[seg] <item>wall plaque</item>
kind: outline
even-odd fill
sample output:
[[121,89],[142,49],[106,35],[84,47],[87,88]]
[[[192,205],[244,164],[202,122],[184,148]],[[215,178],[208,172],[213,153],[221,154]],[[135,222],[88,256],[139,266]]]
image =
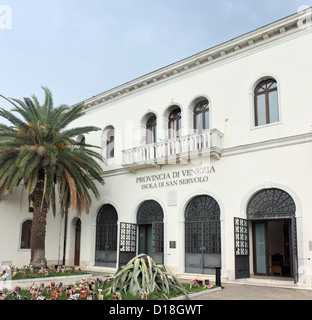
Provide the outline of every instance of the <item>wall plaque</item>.
[[169,248],[171,249],[175,249],[176,247],[176,241],[169,241]]

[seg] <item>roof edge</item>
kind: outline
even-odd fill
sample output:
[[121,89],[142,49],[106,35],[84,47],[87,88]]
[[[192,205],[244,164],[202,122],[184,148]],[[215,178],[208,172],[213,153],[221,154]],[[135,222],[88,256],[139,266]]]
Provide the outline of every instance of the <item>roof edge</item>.
[[185,74],[192,71],[229,58],[257,47],[259,47],[268,43],[288,36],[301,31],[312,30],[312,6],[306,9],[244,34],[233,39],[220,44],[181,60],[137,78],[85,100],[81,102],[85,106],[85,110],[89,110],[110,102],[114,100],[134,93],[165,81]]

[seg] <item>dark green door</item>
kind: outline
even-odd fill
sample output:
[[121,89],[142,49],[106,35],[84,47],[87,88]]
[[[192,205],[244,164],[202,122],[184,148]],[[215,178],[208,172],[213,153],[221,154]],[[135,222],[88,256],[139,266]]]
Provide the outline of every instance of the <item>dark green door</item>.
[[142,253],[144,253],[150,256],[151,256],[152,240],[152,225],[150,224],[148,225],[139,225],[139,254]]

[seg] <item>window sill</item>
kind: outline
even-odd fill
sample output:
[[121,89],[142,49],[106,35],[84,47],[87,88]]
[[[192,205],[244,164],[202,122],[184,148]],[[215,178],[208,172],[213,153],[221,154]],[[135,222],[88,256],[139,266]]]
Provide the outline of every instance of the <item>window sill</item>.
[[115,157],[111,158],[103,158],[103,159],[105,162],[110,164],[114,163],[115,159]]
[[250,130],[255,130],[259,129],[268,128],[270,127],[279,125],[284,124],[280,121],[278,122],[277,122],[266,124],[263,125],[250,127]]

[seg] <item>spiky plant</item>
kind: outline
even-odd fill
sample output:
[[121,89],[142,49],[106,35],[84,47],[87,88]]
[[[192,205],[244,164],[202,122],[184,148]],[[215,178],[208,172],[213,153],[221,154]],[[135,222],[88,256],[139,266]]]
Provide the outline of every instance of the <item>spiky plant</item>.
[[124,266],[119,269],[110,279],[110,286],[106,290],[107,294],[118,292],[123,292],[135,295],[139,294],[142,292],[149,294],[156,291],[168,295],[171,288],[173,289],[179,290],[187,296],[187,292],[182,285],[176,276],[171,272],[167,266],[160,264],[156,264],[152,258],[146,254],[140,254],[132,259]]
[[44,266],[45,262],[45,241],[47,212],[50,206],[55,216],[56,198],[56,189],[58,189],[61,212],[66,212],[69,203],[79,216],[82,211],[88,212],[91,202],[90,190],[97,198],[99,194],[95,182],[104,183],[100,174],[101,168],[97,160],[102,160],[101,155],[95,152],[92,146],[76,142],[75,137],[101,129],[91,126],[67,129],[68,125],[78,118],[84,115],[83,110],[83,104],[70,107],[64,104],[54,109],[52,95],[48,88],[44,88],[45,100],[42,106],[34,94],[31,98],[17,99],[11,99],[1,96],[12,104],[15,108],[10,112],[0,107],[0,116],[8,120],[13,126],[0,124],[0,199],[5,191],[10,195],[17,186],[21,185],[25,186],[34,209],[32,222],[31,243],[31,264],[36,267]]

